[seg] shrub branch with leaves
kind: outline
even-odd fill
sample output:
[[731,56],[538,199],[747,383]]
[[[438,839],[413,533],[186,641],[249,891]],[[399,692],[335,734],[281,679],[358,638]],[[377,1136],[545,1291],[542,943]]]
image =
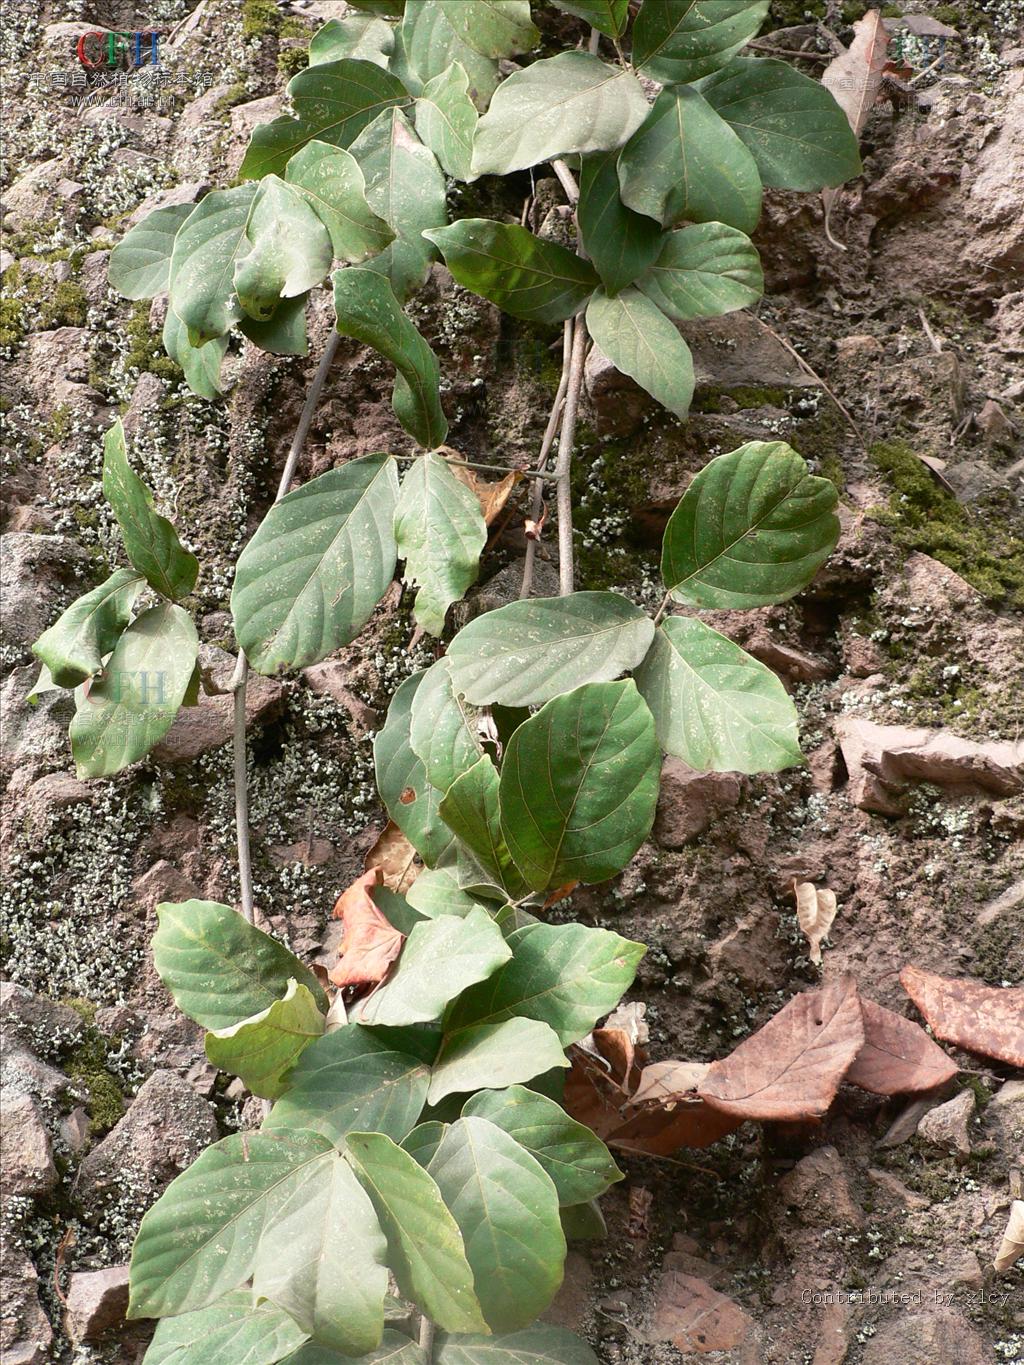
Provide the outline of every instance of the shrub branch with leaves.
[[[142,1222],[131,1265],[131,1316],[161,1318],[147,1365],[323,1365],[350,1360],[456,1365],[534,1360],[586,1365],[594,1354],[567,1331],[536,1324],[560,1285],[567,1238],[600,1222],[593,1203],[621,1175],[603,1143],[559,1104],[568,1048],[583,1039],[629,988],[644,948],[605,929],[542,921],[547,901],[621,872],[652,829],[663,751],[705,770],[774,771],[801,762],[795,709],[775,675],[694,613],[783,602],[807,585],[837,540],[836,491],[783,442],[753,442],[708,463],[669,520],[662,557],[665,599],[655,620],[616,592],[574,591],[569,465],[589,340],[672,414],[685,418],[694,388],[692,356],[674,324],[747,306],[762,293],[762,271],[751,239],[765,185],[820,191],[858,173],[857,142],[832,95],[782,62],[738,55],[766,18],[762,0],[555,0],[550,8],[593,26],[578,48],[528,61],[542,41],[527,0],[353,0],[360,13],[324,25],[288,89],[293,111],[255,130],[236,186],[147,216],[111,253],[110,282],[131,300],[169,294],[163,342],[196,395],[215,399],[233,334],[277,355],[304,355],[306,301],[330,277],[337,324],[316,371],[274,503],[235,566],[235,776],[242,910],[199,901],[160,906],[155,965],[179,1007],[207,1030],[207,1056],[266,1102],[263,1127],[216,1142],[161,1197]],[[532,541],[521,600],[472,620],[437,662],[400,686],[373,746],[378,789],[391,818],[426,867],[402,896],[365,876],[340,898],[346,942],[333,996],[299,960],[253,923],[245,767],[245,672],[275,675],[309,666],[357,638],[403,562],[420,628],[441,638],[448,608],[473,584],[487,537],[485,510],[448,455],[437,358],[404,310],[439,255],[459,283],[519,320],[563,328],[563,372],[536,469],[531,511],[540,520],[545,483],[556,484],[561,597],[532,599]],[[199,569],[132,470],[120,422],[106,435],[103,482],[130,564],[77,602],[35,644],[47,684],[77,689],[71,745],[80,776],[110,775],[143,757],[198,694],[197,631],[183,605]],[[292,489],[295,468],[341,335],[373,347],[394,367],[393,411],[421,453],[365,455]],[[511,175],[551,161],[575,216],[576,251],[505,220],[447,217],[447,182]],[[396,1293],[423,1316],[419,1342],[407,1335]],[[144,589],[160,600],[132,616]]]

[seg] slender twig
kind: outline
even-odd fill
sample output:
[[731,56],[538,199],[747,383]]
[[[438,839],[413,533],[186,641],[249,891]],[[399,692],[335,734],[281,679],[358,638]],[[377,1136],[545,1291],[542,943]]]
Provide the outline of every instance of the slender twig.
[[[526,479],[553,479],[555,475],[541,467],[525,470],[510,466],[501,466],[470,461],[463,459],[460,454],[457,461],[458,466],[476,470],[504,475],[519,474]],[[424,451],[414,453],[404,453],[394,454],[393,458],[400,461],[415,461],[423,458]]]
[[422,1315],[420,1320],[418,1345],[423,1353],[427,1365],[433,1365],[433,1359],[435,1326],[426,1315]]
[[671,593],[666,593],[662,601],[654,618],[654,622],[655,626],[659,625],[666,615],[671,602]]
[[563,160],[555,159],[551,164],[571,205],[575,208],[579,200],[579,188],[573,173]]
[[570,595],[574,588],[572,503],[571,498],[571,463],[575,438],[578,410],[583,381],[587,336],[585,319],[582,314],[575,318],[571,360],[560,434],[556,467],[556,503],[558,515],[559,574],[560,596]]
[[[543,509],[543,478],[554,477],[546,472],[547,461],[559,427],[569,376],[572,348],[573,324],[570,318],[563,326],[563,362],[559,384],[542,441],[537,463],[538,476],[535,482],[531,502],[531,519],[537,525],[541,520]],[[537,543],[536,539],[530,539],[527,543],[520,599],[529,598],[532,589]]]

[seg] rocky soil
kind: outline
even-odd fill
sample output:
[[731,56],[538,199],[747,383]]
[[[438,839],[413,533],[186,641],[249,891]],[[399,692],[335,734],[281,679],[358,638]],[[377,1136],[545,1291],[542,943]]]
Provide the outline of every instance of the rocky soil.
[[[1024,980],[1024,516],[1024,11],[1019,0],[905,4],[957,28],[945,62],[876,110],[864,135],[865,175],[842,195],[827,242],[818,198],[771,192],[759,236],[770,288],[758,311],[688,328],[701,374],[694,414],[684,426],[593,362],[577,469],[575,519],[581,583],[655,602],[658,543],[670,508],[708,457],[751,439],[785,438],[843,489],[843,540],[813,588],[787,606],[714,619],[781,674],[799,704],[807,767],[764,778],[695,774],[670,761],[655,833],[620,880],[576,896],[570,914],[650,943],[632,998],[646,1002],[653,1056],[708,1060],[725,1053],[797,991],[848,969],[881,1004],[913,1014],[896,978],[905,963],[1003,985]],[[48,73],[72,70],[76,35],[94,25],[134,26],[122,2],[12,4],[3,35],[7,116],[3,314],[5,465],[2,626],[4,762],[3,1347],[5,1365],[140,1361],[147,1327],[124,1325],[125,1262],[142,1211],[208,1141],[249,1121],[243,1094],[205,1064],[198,1030],[173,1010],[147,953],[158,900],[236,898],[226,698],[231,564],[267,506],[329,318],[324,298],[312,323],[312,360],[278,360],[248,348],[230,359],[236,385],[222,404],[189,397],[158,344],[162,303],[128,305],[106,288],[106,254],[129,221],[234,176],[251,125],[272,115],[310,31],[342,6],[317,0],[282,11],[267,0],[154,0],[147,22],[183,26],[165,47],[165,67],[183,77],[148,108],[77,107]],[[706,1359],[743,1365],[937,1365],[1024,1360],[1024,1277],[990,1271],[1024,1153],[1024,1081],[962,1053],[963,1072],[945,1093],[910,1106],[844,1090],[827,1122],[812,1131],[747,1126],[706,1151],[626,1164],[629,1178],[607,1198],[608,1241],[574,1248],[556,1316],[585,1333],[607,1365]],[[64,694],[29,697],[38,672],[28,646],[66,605],[118,564],[117,536],[99,494],[100,433],[122,412],[136,461],[203,565],[192,606],[201,630],[206,691],[149,760],[110,782],[72,776]],[[398,682],[433,656],[412,640],[409,606],[395,594],[358,644],[300,678],[253,688],[250,735],[257,898],[272,927],[310,958],[322,950],[329,909],[381,829],[369,740]],[[437,270],[414,310],[441,359],[452,444],[471,459],[529,467],[556,381],[556,337],[511,326]],[[302,464],[305,478],[365,451],[409,448],[389,409],[387,365],[345,341]],[[523,545],[521,508],[495,531],[469,612],[514,594]],[[820,969],[811,964],[794,916],[793,878],[834,888],[840,905]],[[863,4],[774,3],[773,44],[819,50],[813,21],[828,10],[841,37]],[[534,213],[557,201],[554,185],[539,182]]]

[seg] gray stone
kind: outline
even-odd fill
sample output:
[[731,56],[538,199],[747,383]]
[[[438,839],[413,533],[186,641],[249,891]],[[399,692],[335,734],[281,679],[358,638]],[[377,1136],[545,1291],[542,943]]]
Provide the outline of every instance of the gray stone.
[[35,1102],[28,1093],[6,1092],[0,1104],[0,1148],[4,1154],[0,1172],[0,1187],[6,1195],[33,1196],[48,1193],[57,1183],[58,1176],[53,1160],[50,1140]]
[[660,792],[653,833],[656,841],[664,847],[673,849],[683,847],[708,829],[718,815],[738,804],[742,794],[742,780],[739,774],[728,772],[706,772],[695,770],[678,758],[667,757],[662,768]]
[[971,1152],[969,1125],[975,1111],[976,1103],[974,1092],[969,1089],[964,1089],[952,1099],[932,1109],[921,1118],[916,1134],[925,1141],[944,1150],[967,1157]]
[[9,644],[30,645],[49,626],[74,595],[66,590],[79,583],[89,569],[89,556],[79,544],[65,536],[14,532],[0,536],[0,635]]
[[17,773],[26,784],[31,780],[40,764],[57,765],[67,761],[69,748],[67,730],[74,711],[74,700],[70,693],[61,689],[41,694],[34,705],[28,701],[39,675],[40,666],[37,662],[13,669],[0,690],[0,725],[4,740],[0,766],[4,773]]
[[603,434],[618,436],[628,435],[638,430],[646,414],[654,408],[654,402],[636,382],[616,368],[613,362],[594,344],[587,358],[584,373],[586,389],[595,413],[598,431]]
[[341,661],[329,660],[302,670],[302,677],[313,693],[320,696],[329,696],[346,710],[355,722],[365,731],[374,732],[380,728],[381,721],[378,713],[353,694],[347,685],[350,669]]
[[[227,694],[211,695],[201,688],[197,706],[181,708],[171,728],[152,752],[157,761],[170,763],[191,761],[200,755],[223,745],[231,739],[233,730],[234,697]],[[250,671],[246,694],[246,721],[248,727],[268,719],[279,710],[284,693],[283,684]],[[205,673],[211,671],[223,678],[235,666],[231,656],[213,646],[203,644],[200,648],[200,664]]]
[[4,1047],[0,1065],[0,1086],[6,1092],[17,1092],[30,1095],[41,1101],[54,1104],[70,1089],[70,1081],[62,1072],[45,1062],[23,1047]]
[[12,1238],[5,1237],[0,1275],[0,1359],[4,1365],[48,1365],[52,1360],[50,1349],[53,1337],[52,1328],[40,1304],[38,1294],[38,1274],[32,1262]]
[[26,171],[4,192],[2,200],[4,228],[22,231],[31,225],[58,216],[69,226],[80,216],[83,185],[67,178],[65,162],[62,158],[53,158]]
[[90,1271],[72,1273],[67,1292],[65,1326],[72,1343],[95,1342],[124,1322],[128,1302],[129,1284],[129,1267],[125,1265]]
[[74,1010],[53,1000],[35,994],[15,982],[6,981],[0,984],[0,1022],[6,1047],[15,1041],[30,1049],[39,1050],[42,1046],[46,1051],[81,1041],[84,1026],[81,1018]]
[[905,1312],[883,1324],[869,1341],[861,1357],[862,1365],[953,1365],[991,1365],[993,1358],[984,1342],[961,1315],[949,1309],[938,1308],[919,1315]]
[[780,1180],[778,1188],[779,1199],[807,1225],[833,1227],[838,1223],[851,1227],[861,1227],[864,1221],[863,1214],[852,1194],[842,1159],[834,1146],[822,1146],[803,1157],[791,1171]]

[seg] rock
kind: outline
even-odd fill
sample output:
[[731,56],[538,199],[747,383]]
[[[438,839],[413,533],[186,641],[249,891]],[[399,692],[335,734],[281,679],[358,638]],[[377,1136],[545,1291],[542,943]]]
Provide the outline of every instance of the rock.
[[33,993],[17,983],[5,980],[0,986],[0,1021],[5,1047],[15,1041],[30,1049],[39,1050],[43,1046],[48,1050],[81,1041],[84,1027],[81,1017],[73,1010],[59,1003]]
[[52,1328],[40,1304],[38,1294],[38,1274],[31,1260],[12,1238],[5,1236],[0,1281],[0,1358],[4,1365],[47,1365],[53,1358],[50,1353],[53,1337]]
[[0,635],[7,644],[31,645],[70,602],[72,595],[67,589],[80,581],[89,570],[89,557],[82,547],[70,538],[59,535],[40,535],[27,532],[12,532],[0,536]]
[[302,678],[316,695],[329,696],[346,710],[361,729],[366,732],[374,732],[380,728],[381,720],[377,712],[363,702],[350,691],[346,684],[350,670],[342,662],[329,660],[302,670]]
[[133,902],[146,914],[153,913],[157,905],[164,902],[180,902],[199,897],[199,890],[189,878],[170,862],[162,859],[149,868],[147,872],[135,879],[132,886]]
[[28,783],[40,765],[59,765],[68,760],[69,743],[67,729],[74,712],[74,701],[71,694],[61,689],[41,694],[34,705],[28,702],[39,675],[40,665],[36,662],[23,667],[13,669],[0,690],[0,728],[3,732],[4,742],[0,763],[3,772],[16,774]]
[[979,791],[1006,798],[1024,791],[1024,745],[1006,742],[980,742],[964,740],[947,731],[881,725],[858,717],[846,716],[836,721],[835,731],[850,778],[850,800],[861,809],[887,815],[900,815],[904,808],[903,796],[908,782],[921,781],[964,791]]
[[[669,1342],[681,1352],[701,1354],[716,1351],[730,1351],[755,1346],[756,1326],[745,1310],[701,1279],[671,1269],[662,1272],[655,1295],[655,1308],[647,1339],[650,1343]],[[746,1360],[745,1354],[735,1359]]]
[[902,1314],[882,1324],[866,1346],[861,1357],[862,1365],[952,1365],[990,1365],[993,1358],[984,1342],[960,1314],[946,1308],[934,1308],[923,1314]]
[[42,222],[56,216],[69,226],[81,215],[84,185],[67,177],[65,173],[65,161],[61,158],[54,158],[33,167],[22,175],[4,192],[2,201],[4,226],[6,230],[24,230],[34,223]]
[[684,323],[679,329],[692,350],[697,391],[737,388],[818,388],[817,381],[808,375],[785,347],[750,315],[744,312],[736,312],[717,318],[702,318],[699,323]]
[[0,1185],[5,1195],[33,1196],[48,1193],[57,1184],[58,1176],[53,1160],[50,1140],[35,1102],[28,1093],[6,1092],[0,1105],[0,1147],[3,1153],[3,1163],[0,1169]]
[[891,1172],[876,1168],[868,1168],[867,1175],[870,1180],[897,1200],[905,1208],[910,1211],[928,1209],[931,1205],[931,1201],[927,1198],[911,1191]]
[[5,1047],[0,1062],[0,1086],[4,1091],[23,1093],[45,1102],[56,1102],[69,1088],[70,1082],[62,1072],[40,1059],[23,1047]]
[[83,1152],[89,1144],[91,1133],[91,1126],[87,1110],[81,1105],[77,1105],[69,1114],[60,1120],[58,1127],[61,1138],[71,1152],[77,1155]]
[[937,1104],[937,1096],[931,1095],[911,1102],[900,1113],[877,1144],[879,1149],[885,1150],[901,1145],[915,1135],[922,1117]]
[[993,399],[988,399],[974,418],[974,422],[990,444],[1007,443],[1012,441],[1018,429],[1010,420],[999,403]]
[[654,407],[653,400],[627,375],[623,374],[597,346],[593,344],[585,364],[585,386],[596,416],[598,433],[624,437],[637,431],[646,415]]
[[62,327],[57,329],[32,333],[26,339],[24,349],[26,364],[26,384],[39,407],[41,418],[51,418],[58,409],[69,408],[72,414],[90,422],[101,422],[104,409],[104,397],[87,383],[91,362],[92,336],[88,328]]
[[[232,739],[234,699],[230,694],[212,695],[201,689],[198,705],[181,708],[171,728],[152,752],[156,761],[169,763],[190,762],[202,754],[219,747]],[[250,671],[246,690],[246,719],[248,727],[267,719],[279,709],[283,694],[283,684]],[[203,644],[200,648],[200,665],[204,670],[214,670],[222,678],[226,669],[233,670],[234,660],[222,650]]]
[[836,359],[840,364],[857,366],[866,361],[870,361],[882,353],[883,349],[882,344],[878,338],[869,334],[856,334],[841,338],[836,343]]
[[230,111],[231,149],[228,155],[227,175],[236,175],[243,159],[245,149],[256,126],[273,120],[283,112],[284,93],[277,93],[234,106]]
[[72,1343],[95,1342],[124,1321],[128,1303],[129,1267],[125,1265],[92,1271],[76,1272],[71,1275],[67,1292],[65,1328]]
[[971,171],[965,207],[974,229],[967,237],[963,258],[969,268],[983,269],[993,273],[1006,272],[1024,262],[1024,71],[1019,69],[1008,73],[1003,86],[1010,98],[998,122],[998,130],[982,150]]
[[930,1110],[921,1118],[916,1132],[923,1140],[950,1152],[968,1156],[971,1152],[969,1125],[975,1111],[976,1103],[974,1092],[970,1089],[965,1089],[952,1099]]
[[702,772],[673,757],[668,757],[663,764],[661,786],[653,832],[657,842],[667,848],[681,848],[707,830],[720,812],[736,807],[742,794],[742,780],[739,774],[728,772]]
[[847,672],[856,678],[866,678],[882,671],[885,663],[885,655],[878,645],[871,639],[862,635],[850,634],[843,641],[843,657]]
[[162,189],[144,199],[126,220],[126,230],[136,225],[158,209],[194,203],[209,187],[210,182],[206,180],[194,180],[180,183],[168,188]]
[[816,1149],[803,1158],[779,1183],[778,1194],[787,1207],[798,1214],[802,1222],[810,1226],[834,1226],[837,1222],[856,1229],[863,1225],[863,1213],[852,1195],[843,1163],[835,1147],[825,1146]]

